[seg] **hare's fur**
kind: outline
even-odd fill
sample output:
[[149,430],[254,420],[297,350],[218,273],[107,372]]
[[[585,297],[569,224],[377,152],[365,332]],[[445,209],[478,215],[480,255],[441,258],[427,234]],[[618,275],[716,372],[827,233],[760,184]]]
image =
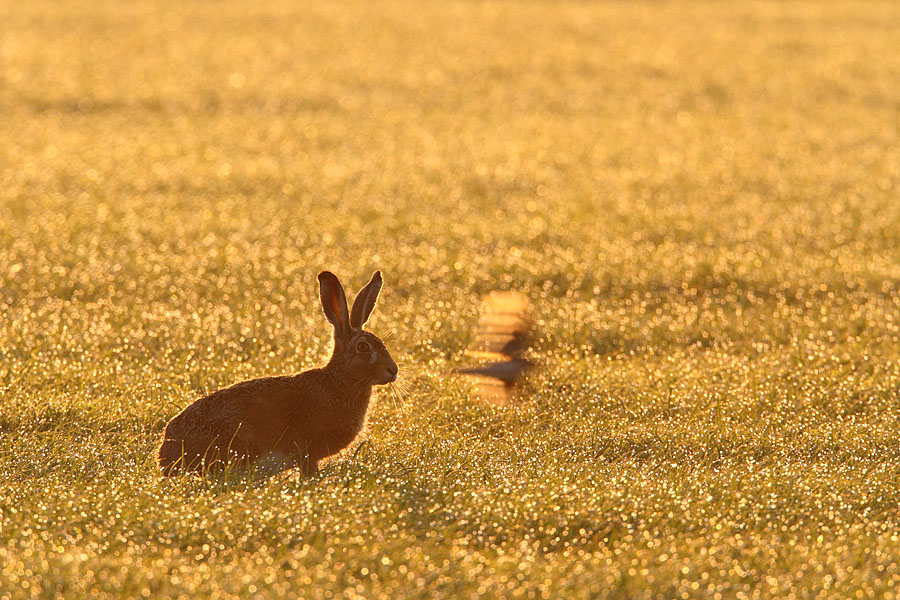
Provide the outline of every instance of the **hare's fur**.
[[397,366],[380,340],[371,334],[360,329],[373,308],[381,285],[381,275],[377,272],[356,299],[351,317],[340,283],[331,273],[324,272],[319,276],[323,305],[326,315],[336,328],[334,350],[328,365],[292,376],[269,377],[243,382],[215,392],[197,400],[172,419],[167,425],[159,451],[159,468],[167,476],[183,472],[217,470],[230,463],[246,466],[252,465],[271,473],[298,466],[304,473],[316,472],[320,460],[347,447],[362,429],[373,385],[388,383],[396,378]]

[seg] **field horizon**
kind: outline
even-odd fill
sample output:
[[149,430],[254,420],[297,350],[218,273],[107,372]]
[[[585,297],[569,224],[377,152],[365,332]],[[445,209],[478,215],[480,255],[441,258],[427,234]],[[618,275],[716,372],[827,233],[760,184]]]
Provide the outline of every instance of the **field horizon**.
[[[0,599],[156,597],[489,598],[895,598],[900,575],[900,65],[900,4],[892,2],[603,2],[487,1],[185,2],[0,2],[0,496]],[[298,372],[325,363],[332,337],[318,300],[317,272],[336,272],[351,295],[379,268],[386,282],[370,324],[400,365],[401,383],[376,390],[363,433],[312,477],[161,478],[154,455],[165,422],[198,397],[245,379]],[[533,369],[509,405],[478,403],[471,382],[455,374],[475,336],[480,301],[492,290],[520,290],[534,305]]]

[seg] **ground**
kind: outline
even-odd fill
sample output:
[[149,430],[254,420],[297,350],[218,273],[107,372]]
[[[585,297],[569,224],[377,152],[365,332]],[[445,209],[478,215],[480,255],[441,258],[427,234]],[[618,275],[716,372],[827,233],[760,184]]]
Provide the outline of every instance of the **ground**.
[[[268,597],[503,598],[891,598],[900,580],[900,62],[900,5],[895,2],[694,2],[414,1],[26,2],[1,1],[0,42],[0,597]],[[378,391],[359,440],[311,478],[161,479],[152,454],[165,422],[199,395],[247,378],[295,372],[324,362],[331,333],[318,305],[316,272],[332,269],[355,291],[380,267],[386,283],[371,323],[400,363],[402,384]],[[479,300],[492,289],[521,289],[535,306],[534,370],[508,406],[482,405],[454,368],[468,364]]]

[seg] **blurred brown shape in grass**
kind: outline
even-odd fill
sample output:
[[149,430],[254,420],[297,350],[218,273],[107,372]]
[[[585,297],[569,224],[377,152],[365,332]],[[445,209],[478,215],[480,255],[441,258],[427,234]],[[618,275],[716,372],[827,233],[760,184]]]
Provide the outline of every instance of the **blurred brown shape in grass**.
[[474,348],[465,354],[485,361],[481,366],[458,369],[457,372],[474,377],[476,382],[476,393],[483,400],[502,403],[508,402],[512,397],[515,385],[527,369],[535,364],[523,356],[528,347],[531,324],[531,308],[529,300],[523,293],[512,291],[493,291],[483,301]]

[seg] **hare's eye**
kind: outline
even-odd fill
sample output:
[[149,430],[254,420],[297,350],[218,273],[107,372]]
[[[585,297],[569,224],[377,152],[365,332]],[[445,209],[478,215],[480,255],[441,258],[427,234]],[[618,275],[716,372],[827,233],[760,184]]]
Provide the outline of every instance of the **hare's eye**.
[[370,352],[371,349],[369,344],[364,341],[362,341],[357,344],[357,351],[360,352],[364,353],[366,352]]

